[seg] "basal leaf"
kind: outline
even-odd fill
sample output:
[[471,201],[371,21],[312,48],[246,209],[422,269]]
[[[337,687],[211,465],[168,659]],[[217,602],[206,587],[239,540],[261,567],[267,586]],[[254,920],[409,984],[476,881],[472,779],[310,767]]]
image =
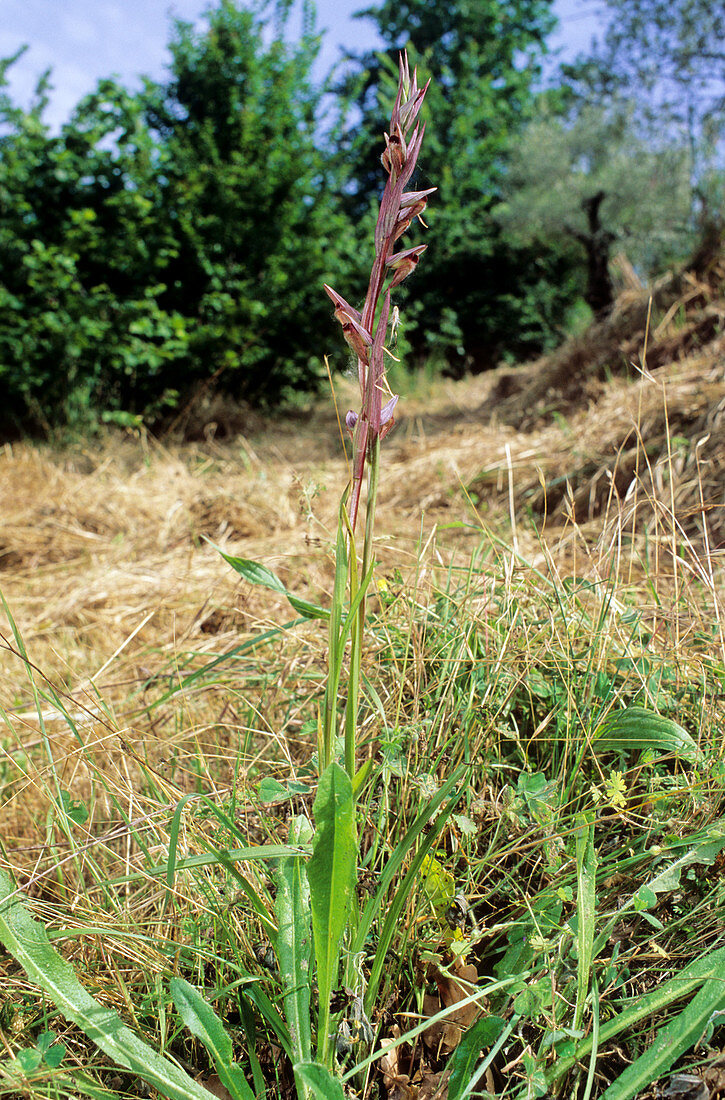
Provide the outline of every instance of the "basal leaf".
[[173,1002],[185,1024],[192,1034],[203,1042],[213,1061],[220,1080],[235,1100],[254,1100],[254,1093],[246,1081],[242,1069],[234,1063],[232,1043],[221,1021],[200,992],[184,980],[179,978],[170,980],[170,989]]
[[347,919],[356,873],[357,844],[354,817],[354,804],[351,781],[345,770],[334,762],[322,773],[314,805],[315,831],[312,856],[307,869],[311,897],[312,919],[319,994],[318,1051],[323,1062],[329,1046],[328,1024],[330,994],[337,975],[340,946]]
[[682,1012],[664,1027],[659,1030],[655,1039],[648,1049],[629,1066],[604,1093],[603,1100],[629,1100],[645,1090],[670,1069],[676,1060],[698,1042],[712,1014],[725,1009],[725,969],[722,972],[706,980],[699,991]]
[[[312,970],[313,960],[309,886],[305,864],[301,857],[288,857],[280,861],[277,872],[276,910],[278,926],[276,949],[283,992],[283,1004],[296,1062],[307,1063],[311,1057],[311,1019],[310,1015],[313,975]],[[290,824],[289,840],[291,845],[308,844],[313,829],[305,816],[298,816]]]
[[308,1093],[315,1100],[345,1100],[345,1094],[341,1082],[331,1074],[325,1066],[318,1063],[309,1062],[294,1064],[295,1077],[302,1082]]
[[632,706],[610,714],[595,731],[592,739],[595,749],[600,752],[628,752],[636,750],[650,749],[663,753],[672,753],[694,763],[702,759],[703,754],[686,730],[671,719],[639,706]]

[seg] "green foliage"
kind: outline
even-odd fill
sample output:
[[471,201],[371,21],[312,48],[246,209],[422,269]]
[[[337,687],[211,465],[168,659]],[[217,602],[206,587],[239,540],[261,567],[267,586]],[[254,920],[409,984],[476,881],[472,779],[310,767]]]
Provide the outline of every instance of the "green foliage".
[[[277,876],[276,912],[278,925],[276,940],[276,951],[283,990],[284,1010],[290,1033],[294,1063],[310,1062],[312,1046],[310,1013],[313,983],[313,950],[310,905],[310,892],[306,869],[302,857],[294,856],[280,861]],[[300,816],[291,821],[289,836],[290,845],[309,843],[312,837],[312,828],[307,818]]]
[[329,1065],[331,1060],[329,1026],[331,993],[338,974],[339,956],[357,875],[357,849],[353,794],[350,778],[340,766],[333,762],[321,775],[314,805],[315,825],[313,852],[307,871],[309,882],[319,998],[319,1012],[317,1046],[319,1062]]
[[[3,428],[77,425],[134,413],[156,422],[191,394],[214,387],[252,402],[272,404],[317,384],[322,334],[328,328],[328,310],[316,288],[336,273],[331,244],[339,230],[316,142],[319,98],[308,77],[317,49],[311,4],[304,0],[305,36],[293,46],[285,29],[292,5],[279,1],[271,41],[263,17],[221,0],[200,31],[178,22],[172,42],[170,77],[163,85],[149,82],[134,96],[108,79],[80,103],[57,137],[41,121],[46,100],[43,82],[29,112],[16,109],[5,94],[0,99],[0,382]],[[0,87],[11,60],[0,68]]]
[[368,204],[375,167],[380,113],[393,96],[397,50],[406,46],[423,79],[433,78],[428,94],[425,171],[420,173],[417,187],[438,186],[424,217],[432,232],[418,237],[429,245],[426,265],[414,278],[401,306],[405,338],[418,361],[433,351],[456,373],[466,368],[482,369],[495,364],[502,355],[522,356],[558,340],[566,313],[578,293],[571,253],[508,240],[492,216],[506,176],[508,159],[519,130],[530,113],[545,39],[553,24],[549,0],[528,0],[524,3],[494,0],[432,4],[422,0],[388,1],[361,13],[375,23],[387,47],[385,54],[359,56],[357,73],[346,82],[345,93],[356,105],[344,145],[343,166],[351,177],[348,207],[362,237],[368,233]]
[[683,259],[692,248],[690,161],[684,149],[673,144],[650,143],[637,133],[634,104],[616,111],[600,106],[584,105],[572,120],[552,110],[553,97],[541,99],[540,112],[524,129],[513,152],[496,219],[510,240],[522,246],[546,246],[554,255],[568,239],[570,252],[578,256],[578,266],[583,270],[586,257],[581,247],[590,231],[586,211],[587,203],[601,191],[605,195],[599,208],[600,232],[607,235],[609,247],[622,250],[644,278],[658,274],[669,264]]
[[306,34],[292,47],[285,32],[291,4],[276,3],[274,39],[266,45],[264,23],[250,10],[243,10],[229,0],[221,0],[202,32],[179,22],[171,46],[171,77],[165,85],[147,86],[144,96],[146,114],[163,150],[162,205],[166,222],[174,226],[176,248],[165,272],[165,299],[184,315],[194,315],[193,348],[199,380],[218,373],[226,390],[239,396],[273,403],[293,390],[309,389],[319,369],[319,337],[329,313],[318,287],[335,272],[328,255],[336,227],[322,161],[315,145],[319,97],[311,85],[309,72],[319,44],[311,29],[313,10],[308,0],[303,4]]
[[288,590],[272,570],[260,563],[226,554],[217,547],[221,556],[241,576],[249,583],[261,586],[284,595],[292,607],[305,618],[326,620],[330,618],[330,612],[326,609],[295,596]]
[[247,1083],[242,1070],[234,1061],[231,1041],[217,1015],[197,990],[183,979],[173,979],[170,985],[171,994],[176,1008],[191,1033],[201,1040],[211,1056],[219,1078],[233,1100],[254,1100],[254,1093]]
[[723,161],[723,105],[722,82],[725,75],[725,13],[722,4],[703,0],[605,0],[602,11],[606,32],[593,43],[591,51],[562,67],[563,82],[573,96],[573,112],[592,106],[608,111],[631,107],[637,135],[656,150],[665,144],[679,149],[689,178],[692,225],[703,243],[709,234],[722,235]]
[[66,1018],[74,1022],[117,1064],[131,1070],[135,1075],[151,1084],[170,1100],[208,1100],[208,1093],[173,1062],[161,1056],[122,1023],[115,1012],[104,1007],[87,993],[72,968],[52,946],[42,925],[33,919],[18,898],[14,885],[6,873],[0,870],[0,940],[35,982],[47,993]]

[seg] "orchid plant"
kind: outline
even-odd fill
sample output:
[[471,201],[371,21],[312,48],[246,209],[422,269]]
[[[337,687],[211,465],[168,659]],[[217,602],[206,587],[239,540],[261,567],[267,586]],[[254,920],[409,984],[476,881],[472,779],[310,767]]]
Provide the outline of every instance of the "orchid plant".
[[[281,994],[279,1007],[262,991],[258,976],[242,973],[239,994],[247,1040],[248,1069],[234,1062],[232,1041],[221,1020],[201,991],[179,976],[171,980],[170,993],[181,1020],[206,1047],[226,1092],[235,1100],[262,1100],[267,1086],[254,1048],[255,1028],[252,1002],[264,1017],[293,1066],[299,1100],[345,1100],[338,1054],[346,1029],[364,1048],[372,1045],[375,1033],[369,1021],[384,974],[385,963],[404,904],[430,851],[459,798],[460,769],[453,773],[421,810],[387,859],[374,894],[358,907],[355,892],[358,868],[357,802],[371,764],[356,768],[356,734],[366,593],[373,574],[373,534],[381,442],[393,426],[398,397],[388,390],[384,358],[391,319],[391,293],[415,269],[426,245],[395,251],[399,238],[422,213],[433,190],[408,191],[425,130],[416,123],[428,85],[419,90],[405,55],[400,57],[398,90],[381,160],[387,176],[375,232],[375,257],[362,312],[357,311],[330,287],[326,287],[345,338],[357,356],[362,407],[344,418],[353,438],[353,476],[341,499],[335,554],[335,576],[330,610],[293,596],[266,565],[222,554],[244,579],[283,594],[303,617],[329,620],[329,665],[318,729],[319,782],[314,805],[314,827],[304,812],[290,820],[288,843],[252,846],[216,801],[195,792],[182,798],[174,812],[165,875],[171,898],[177,869],[176,846],[187,802],[201,799],[207,811],[238,839],[239,849],[212,853],[241,889],[270,942]],[[170,1059],[155,1052],[90,995],[24,907],[11,880],[0,869],[0,939],[69,1019],[85,1030],[103,1052],[171,1100],[202,1100],[210,1094]],[[273,916],[254,876],[246,874],[236,863],[266,863],[273,861],[276,886]],[[351,1025],[343,1019],[335,1030],[333,993],[342,972],[351,997]],[[362,566],[358,566],[355,532],[366,468],[368,477]],[[348,670],[344,712],[344,768],[336,757],[343,666]],[[365,974],[362,963],[374,923],[379,923],[374,960]],[[372,1061],[371,1054],[344,1074],[349,1079]],[[317,1014],[314,1051],[312,1019],[316,990]]]
[[[381,159],[388,178],[381,201],[375,232],[375,256],[362,313],[353,308],[334,290],[325,284],[325,288],[335,307],[335,315],[342,327],[344,338],[357,356],[362,412],[348,411],[345,424],[354,437],[353,478],[350,506],[351,528],[355,530],[365,465],[369,462],[372,472],[377,464],[378,445],[394,425],[393,414],[399,397],[390,393],[386,378],[384,354],[391,312],[391,291],[402,283],[415,268],[427,246],[423,244],[395,252],[396,243],[416,218],[420,218],[435,187],[420,191],[404,191],[415,169],[426,127],[418,125],[410,132],[421,109],[428,85],[418,90],[415,70],[411,78],[406,54],[400,56],[398,91],[390,122],[390,132],[385,134],[386,147]],[[387,275],[393,275],[387,287],[385,283]],[[389,395],[384,404],[383,395]]]
[[[416,218],[420,220],[434,187],[418,191],[406,191],[416,166],[426,127],[416,122],[429,84],[419,90],[416,69],[411,76],[406,53],[399,58],[399,83],[381,162],[388,176],[382,196],[375,231],[375,256],[361,313],[332,288],[325,284],[345,339],[357,357],[357,370],[360,389],[360,412],[348,411],[344,420],[353,442],[351,485],[343,499],[336,562],[336,594],[341,594],[344,586],[349,586],[350,608],[349,635],[351,641],[347,698],[345,708],[345,763],[349,776],[354,777],[361,649],[365,612],[365,593],[372,574],[373,537],[379,472],[380,444],[393,427],[398,396],[390,391],[385,368],[386,341],[391,323],[391,294],[414,270],[427,246],[423,244],[396,251],[397,243]],[[334,599],[330,625],[330,666],[323,719],[320,725],[319,754],[321,768],[332,763],[335,735],[336,705],[342,660],[340,622]],[[355,535],[365,470],[369,470],[365,531],[360,582],[358,576],[355,549]]]

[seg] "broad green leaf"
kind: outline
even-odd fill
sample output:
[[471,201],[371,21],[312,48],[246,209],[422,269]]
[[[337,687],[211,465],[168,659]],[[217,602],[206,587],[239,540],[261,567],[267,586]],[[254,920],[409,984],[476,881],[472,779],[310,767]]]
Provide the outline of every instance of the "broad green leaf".
[[296,796],[309,793],[310,789],[308,785],[297,781],[289,781],[284,784],[271,777],[265,777],[258,785],[258,797],[262,803],[268,804],[286,801]]
[[[312,971],[313,961],[309,886],[305,865],[301,857],[289,857],[280,861],[277,872],[276,910],[278,926],[276,949],[282,987],[284,1011],[290,1034],[295,1062],[306,1063],[311,1059],[311,997],[313,977]],[[307,817],[299,816],[290,823],[289,840],[291,845],[306,843],[311,839],[312,829]]]
[[16,896],[12,880],[0,869],[0,939],[8,950],[25,970],[29,978],[47,994],[66,1019],[74,1023],[111,1059],[149,1083],[170,1100],[209,1100],[209,1093],[175,1064],[163,1057],[123,1024],[116,1012],[103,1006],[88,993],[71,967],[50,944],[44,927],[32,917]]
[[430,855],[426,855],[421,866],[421,882],[423,890],[430,902],[438,918],[442,919],[446,911],[451,904],[455,895],[455,881],[453,875],[436,859]]
[[261,802],[267,804],[283,801],[290,797],[287,787],[274,778],[266,777],[260,783],[258,789],[258,796]]
[[677,723],[643,707],[632,706],[610,714],[594,732],[592,742],[595,749],[600,752],[627,752],[644,749],[652,749],[662,753],[673,753],[694,764],[703,758],[703,754],[686,730]]
[[643,905],[650,906],[657,895],[675,890],[679,886],[682,873],[690,864],[699,864],[707,867],[711,865],[725,845],[725,832],[721,823],[717,822],[708,830],[709,836],[694,846],[683,855],[665,867],[639,889],[636,896],[640,899]]
[[294,1071],[296,1079],[301,1080],[308,1094],[316,1100],[345,1100],[345,1094],[340,1080],[334,1077],[325,1066],[318,1063],[309,1062],[294,1064]]
[[290,592],[276,574],[266,566],[248,559],[240,558],[227,554],[212,542],[210,543],[236,572],[251,584],[264,587],[284,596],[298,613],[306,618],[329,620],[330,612],[326,609],[295,596]]
[[628,1067],[603,1094],[603,1100],[629,1100],[645,1090],[670,1069],[677,1059],[698,1042],[712,1014],[725,1009],[725,967],[716,975],[706,980],[694,998],[680,1014],[659,1030],[654,1041],[648,1049]]
[[505,1021],[497,1016],[490,1016],[474,1023],[465,1034],[451,1058],[451,1073],[448,1086],[448,1100],[459,1100],[472,1076],[481,1051],[496,1042],[505,1027]]
[[347,922],[350,903],[356,876],[357,843],[354,816],[354,804],[351,781],[345,770],[334,762],[322,773],[314,805],[315,831],[312,856],[307,869],[310,891],[319,998],[318,1055],[324,1063],[329,1047],[328,1023],[330,994],[337,976],[340,945]]
[[183,979],[175,978],[170,981],[170,991],[175,1006],[187,1027],[195,1037],[202,1041],[212,1059],[221,1082],[235,1100],[254,1100],[254,1093],[247,1082],[241,1067],[234,1062],[232,1043],[221,1021],[208,1003],[196,989]]
[[35,1048],[26,1048],[17,1051],[15,1058],[17,1063],[24,1075],[30,1075],[36,1072],[40,1066],[42,1059],[42,1055],[41,1051]]

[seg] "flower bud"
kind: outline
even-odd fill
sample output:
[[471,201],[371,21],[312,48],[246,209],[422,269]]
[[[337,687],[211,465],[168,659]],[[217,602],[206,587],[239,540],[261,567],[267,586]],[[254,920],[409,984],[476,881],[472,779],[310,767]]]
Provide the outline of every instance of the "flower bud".
[[389,136],[385,133],[386,148],[381,157],[381,162],[386,170],[392,175],[398,175],[405,162],[406,151],[404,142],[401,135],[399,131]]
[[392,268],[395,274],[389,288],[391,289],[401,284],[416,267],[423,252],[427,247],[427,245],[420,245],[395,254],[387,260],[387,265]]

